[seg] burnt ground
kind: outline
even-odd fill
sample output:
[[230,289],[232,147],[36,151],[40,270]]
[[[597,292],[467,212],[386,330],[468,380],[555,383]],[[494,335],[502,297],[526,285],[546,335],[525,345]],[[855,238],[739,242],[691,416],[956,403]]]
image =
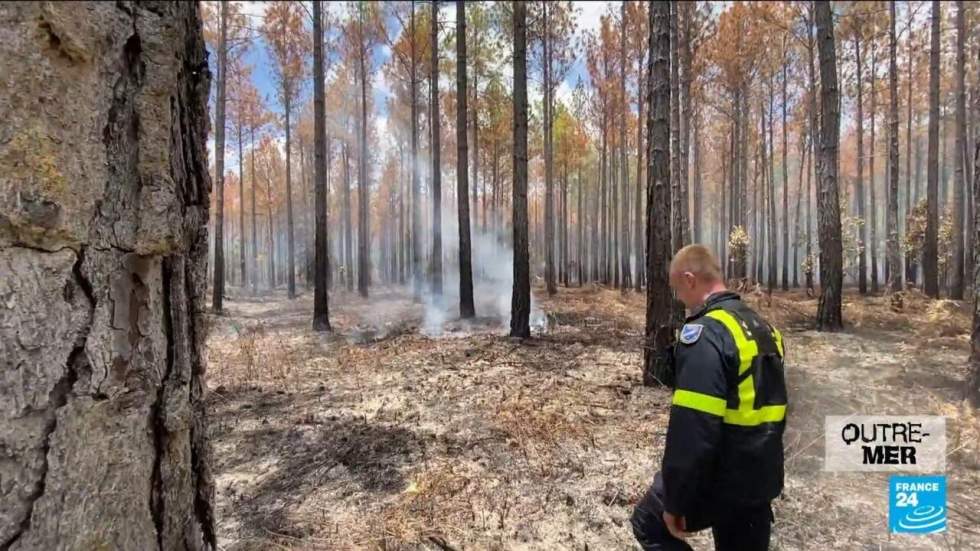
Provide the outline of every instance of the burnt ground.
[[[441,333],[433,333],[422,308],[403,288],[376,289],[370,302],[348,293],[331,294],[331,335],[310,332],[311,294],[290,301],[281,293],[260,297],[231,294],[226,315],[214,318],[209,343],[209,406],[217,486],[219,545],[225,549],[634,549],[628,516],[657,469],[662,452],[670,398],[669,391],[640,385],[644,295],[590,287],[560,290],[554,299],[534,289],[548,323],[527,343],[508,339],[499,319],[481,318],[469,324],[448,318]],[[758,292],[746,297],[785,332],[791,403],[786,437],[787,473],[785,494],[775,502],[774,549],[980,549],[980,420],[960,399],[968,350],[969,306],[903,293],[900,310],[892,297],[863,298],[849,294],[845,300],[846,332],[819,334],[810,327],[817,302],[798,291],[767,298]],[[887,529],[887,473],[830,473],[822,471],[824,415],[851,413],[947,415],[949,531],[935,536],[891,536]],[[691,540],[696,549],[711,549],[710,537],[702,534]]]

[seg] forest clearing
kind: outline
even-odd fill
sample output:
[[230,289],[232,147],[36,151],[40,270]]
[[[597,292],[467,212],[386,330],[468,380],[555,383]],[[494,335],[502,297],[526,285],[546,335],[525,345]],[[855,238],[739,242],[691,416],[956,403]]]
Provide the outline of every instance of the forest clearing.
[[[219,545],[224,549],[633,549],[629,513],[659,465],[670,402],[669,389],[644,387],[641,380],[644,303],[641,295],[585,286],[541,301],[549,323],[524,344],[508,338],[498,319],[473,326],[454,320],[438,335],[423,335],[424,314],[403,288],[380,288],[370,303],[349,292],[336,295],[333,333],[321,336],[308,331],[309,293],[289,302],[284,294],[255,298],[231,293],[225,317],[214,318],[208,350],[212,391],[208,404],[214,429]],[[980,543],[976,514],[980,507],[980,419],[960,402],[969,346],[969,309],[961,303],[928,301],[915,291],[907,294],[902,312],[893,312],[888,299],[845,295],[846,334],[825,334],[812,330],[816,300],[795,292],[774,294],[771,307],[764,293],[748,293],[749,302],[780,326],[786,336],[791,406],[786,436],[787,480],[783,497],[776,500],[772,549],[975,549]],[[883,473],[831,473],[823,471],[823,414],[860,412],[942,414],[948,419],[950,533],[927,537],[889,535],[884,529],[887,508]],[[710,535],[699,535],[695,549],[710,549]]]

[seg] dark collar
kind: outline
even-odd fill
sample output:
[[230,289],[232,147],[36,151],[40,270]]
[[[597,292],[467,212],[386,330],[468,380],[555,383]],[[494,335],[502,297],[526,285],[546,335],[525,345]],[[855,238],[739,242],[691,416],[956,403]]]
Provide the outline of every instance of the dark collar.
[[730,290],[710,294],[703,305],[686,318],[686,323],[701,317],[710,310],[722,302],[730,300],[740,300],[740,295]]

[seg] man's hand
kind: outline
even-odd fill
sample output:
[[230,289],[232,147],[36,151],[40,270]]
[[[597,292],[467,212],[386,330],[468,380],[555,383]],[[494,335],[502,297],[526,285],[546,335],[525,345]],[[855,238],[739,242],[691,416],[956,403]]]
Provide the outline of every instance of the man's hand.
[[663,519],[669,531],[675,538],[684,539],[687,537],[685,517],[681,516],[677,516],[665,511],[663,514]]

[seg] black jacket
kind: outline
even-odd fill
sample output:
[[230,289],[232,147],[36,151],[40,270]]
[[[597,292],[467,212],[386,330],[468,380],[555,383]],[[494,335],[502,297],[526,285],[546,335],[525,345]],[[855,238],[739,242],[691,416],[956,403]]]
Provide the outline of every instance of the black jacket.
[[783,347],[780,333],[744,304],[734,292],[724,292],[711,295],[702,308],[687,319],[674,350],[676,381],[662,467],[665,490],[665,511],[682,516],[703,515],[707,503],[714,507],[766,503],[779,495],[783,486],[784,464],[782,437],[784,430],[787,399],[783,369]]

